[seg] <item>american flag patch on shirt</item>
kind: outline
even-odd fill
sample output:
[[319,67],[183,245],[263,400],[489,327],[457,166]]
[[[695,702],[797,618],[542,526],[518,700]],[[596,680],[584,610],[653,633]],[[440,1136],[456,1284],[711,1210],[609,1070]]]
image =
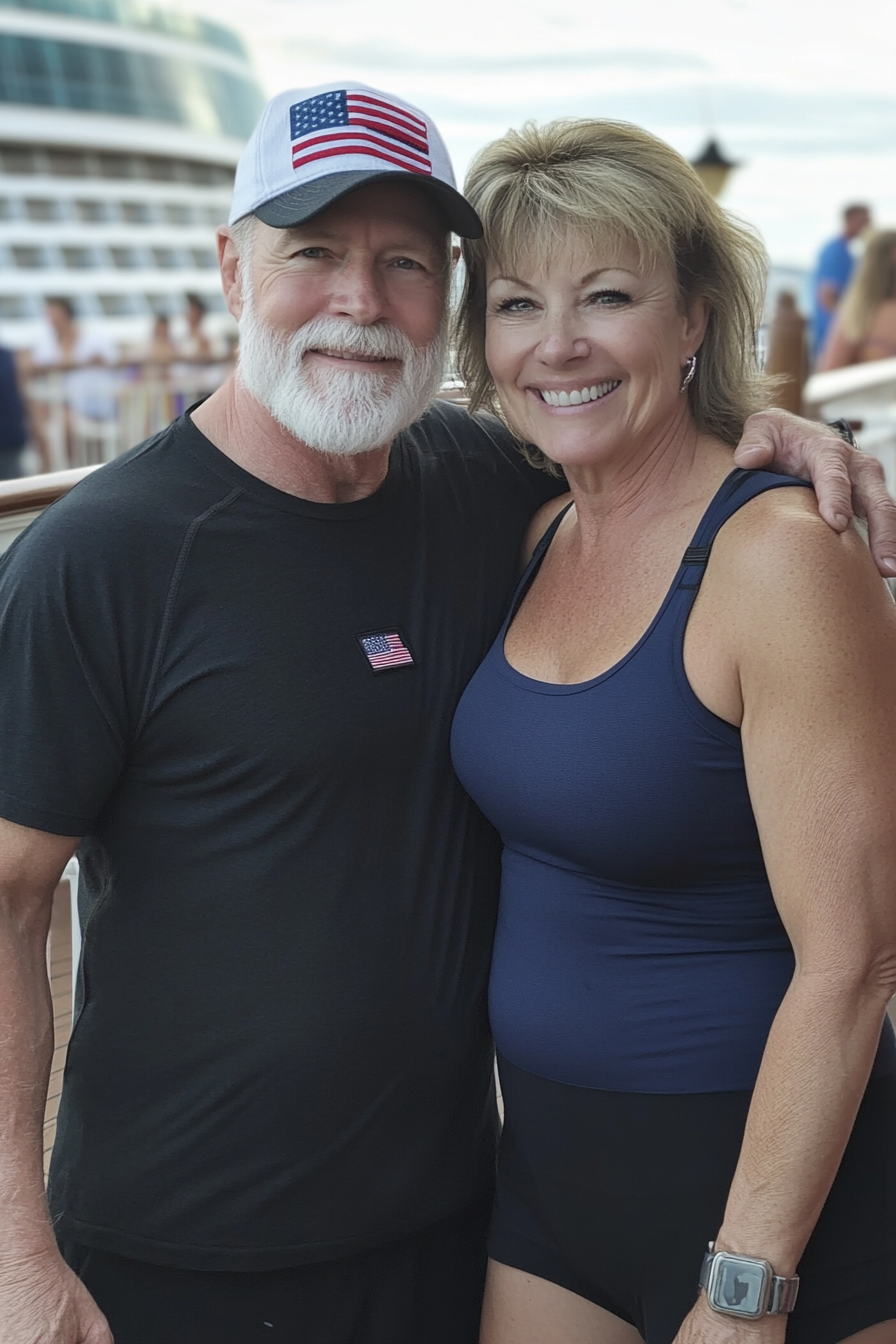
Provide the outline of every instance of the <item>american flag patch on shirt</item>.
[[374,633],[358,636],[358,641],[372,669],[377,672],[414,664],[414,659],[410,651],[397,631]]
[[431,176],[432,166],[426,123],[416,115],[382,97],[364,92],[339,90],[320,94],[293,105],[290,109],[293,169],[297,169],[316,160],[342,155],[362,155],[375,157],[407,171]]

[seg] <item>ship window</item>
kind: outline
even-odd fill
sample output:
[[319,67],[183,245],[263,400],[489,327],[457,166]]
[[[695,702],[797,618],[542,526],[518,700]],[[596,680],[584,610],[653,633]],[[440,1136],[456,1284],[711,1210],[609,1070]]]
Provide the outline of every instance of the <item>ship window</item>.
[[166,158],[150,158],[146,161],[149,179],[160,181],[176,181],[178,176],[176,164],[170,159]]
[[194,184],[209,186],[221,186],[232,187],[234,178],[233,171],[222,165],[193,162],[187,165],[190,179]]
[[30,175],[36,173],[39,169],[33,153],[30,149],[5,146],[2,152],[2,167],[4,172],[11,175]]
[[0,295],[0,319],[20,319],[28,316],[28,307],[26,297],[17,295]]
[[33,221],[51,221],[59,218],[59,211],[58,204],[55,200],[47,199],[26,199],[25,204],[28,218]]
[[196,268],[209,269],[217,267],[217,255],[212,249],[208,248],[203,249],[199,248],[195,248],[190,251],[193,264]]
[[165,221],[173,225],[187,225],[192,222],[193,212],[191,206],[170,203],[163,206],[163,210]]
[[11,250],[15,265],[20,268],[29,269],[42,268],[46,263],[46,259],[44,249],[31,246],[13,246]]
[[205,223],[214,228],[218,227],[226,220],[227,210],[216,207],[205,207],[204,214]]
[[146,203],[133,201],[126,201],[122,203],[122,212],[124,220],[129,223],[146,223],[150,222],[152,215],[150,207]]
[[130,315],[133,311],[134,307],[131,296],[127,294],[99,294],[98,301],[104,316],[119,316]]
[[146,296],[146,301],[154,316],[170,316],[183,307],[183,296],[166,294],[151,294]]
[[204,134],[247,138],[264,103],[262,93],[254,78],[195,61],[105,45],[7,33],[0,34],[0,98],[2,102],[60,109],[68,108],[161,121]]
[[162,269],[176,269],[179,265],[179,259],[178,254],[173,248],[152,248],[152,254],[157,266]]
[[100,172],[103,177],[112,179],[129,178],[134,176],[135,163],[132,157],[124,154],[100,154],[99,159]]
[[222,312],[226,310],[226,305],[223,293],[219,289],[209,293],[203,293],[202,297],[208,312]]
[[0,219],[9,219],[13,217],[12,201],[6,198],[0,198]]
[[76,151],[62,151],[50,150],[48,153],[50,173],[54,176],[69,177],[86,176],[90,173],[85,155]]
[[129,269],[138,268],[141,264],[139,256],[134,249],[125,247],[112,247],[110,250],[115,267],[121,269]]
[[108,213],[106,203],[101,201],[87,201],[79,200],[74,203],[77,218],[84,222],[101,222],[107,219]]
[[90,269],[94,264],[94,260],[92,250],[85,247],[77,247],[67,246],[62,248],[62,252],[65,266],[71,269]]

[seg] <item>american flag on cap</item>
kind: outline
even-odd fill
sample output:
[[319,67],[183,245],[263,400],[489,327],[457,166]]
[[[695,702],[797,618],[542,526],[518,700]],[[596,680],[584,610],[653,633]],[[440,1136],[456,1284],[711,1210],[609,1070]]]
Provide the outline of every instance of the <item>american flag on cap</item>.
[[430,176],[433,169],[426,122],[404,107],[379,94],[344,89],[325,92],[293,104],[290,108],[290,125],[292,145],[292,165],[294,170],[323,159],[349,155],[365,155],[410,172]]

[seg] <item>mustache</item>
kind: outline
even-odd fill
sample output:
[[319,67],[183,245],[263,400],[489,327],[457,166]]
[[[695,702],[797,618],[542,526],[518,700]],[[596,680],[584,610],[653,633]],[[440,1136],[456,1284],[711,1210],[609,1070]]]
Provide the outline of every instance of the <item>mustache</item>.
[[287,344],[291,355],[298,360],[308,351],[318,349],[333,350],[366,358],[408,362],[417,352],[417,348],[402,331],[386,323],[380,323],[370,326],[361,326],[345,318],[318,316],[311,319],[289,338]]

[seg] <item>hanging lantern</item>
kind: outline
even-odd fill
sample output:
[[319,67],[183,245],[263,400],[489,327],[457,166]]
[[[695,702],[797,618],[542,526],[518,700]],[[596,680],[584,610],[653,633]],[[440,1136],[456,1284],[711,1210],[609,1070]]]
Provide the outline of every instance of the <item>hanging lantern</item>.
[[690,162],[710,195],[717,199],[721,194],[731,171],[740,166],[737,162],[727,159],[721,150],[715,138],[710,138],[701,154]]

